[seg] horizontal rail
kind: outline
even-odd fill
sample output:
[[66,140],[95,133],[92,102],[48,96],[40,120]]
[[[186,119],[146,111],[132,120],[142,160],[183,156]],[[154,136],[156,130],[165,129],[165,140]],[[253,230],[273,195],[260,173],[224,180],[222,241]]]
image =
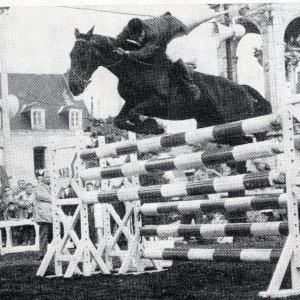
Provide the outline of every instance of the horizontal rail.
[[136,141],[123,141],[106,145],[102,145],[98,148],[92,149],[85,149],[80,156],[82,159],[101,158],[116,156],[140,152],[160,151],[164,148],[198,144],[205,141],[220,142],[229,137],[239,137],[249,135],[260,132],[264,132],[276,129],[281,125],[281,121],[279,115],[268,115],[264,116],[258,117],[230,123],[192,130],[190,131],[140,140]]
[[[286,208],[287,203],[287,199],[286,194],[262,194],[264,195],[259,195],[243,197],[225,198],[206,200],[173,201],[165,203],[146,203],[141,206],[141,213],[146,216],[154,216],[173,213],[180,214],[189,214],[203,212],[201,213],[222,212],[247,211],[252,210],[277,209]],[[300,205],[300,199],[299,201],[299,207]]]
[[160,238],[194,236],[192,237],[205,238],[223,237],[232,236],[253,237],[264,236],[288,236],[288,222],[257,222],[255,223],[250,223],[208,224],[182,225],[184,224],[155,225],[147,225],[141,228],[140,231],[141,236],[156,236]]
[[283,152],[283,143],[275,140],[266,141],[236,146],[225,150],[222,149],[218,150],[203,151],[192,153],[178,155],[173,157],[153,159],[149,160],[132,162],[126,163],[122,165],[109,167],[99,167],[86,169],[82,171],[80,177],[84,180],[105,179],[123,177],[128,177],[152,173],[163,172],[173,170],[181,170],[181,171],[193,168],[197,169],[203,165],[208,165],[218,163],[224,163],[230,161],[234,161],[238,162],[258,158],[274,156]]
[[170,184],[141,187],[135,187],[125,188],[108,191],[103,191],[83,192],[81,196],[84,203],[91,204],[98,203],[108,203],[122,201],[134,201],[138,200],[143,201],[152,201],[156,199],[160,200],[165,199],[169,199],[173,197],[188,196],[219,193],[231,191],[236,191],[247,190],[270,187],[274,186],[277,182],[282,183],[284,180],[284,174],[272,171],[264,171],[266,172],[250,173],[239,175],[221,177],[202,181],[188,182],[181,182]]
[[144,248],[142,256],[143,258],[159,260],[174,260],[187,261],[191,260],[204,261],[229,262],[269,262],[273,263],[278,261],[281,253],[281,249],[203,249],[199,248],[181,249],[171,248],[157,249],[150,247],[152,248]]

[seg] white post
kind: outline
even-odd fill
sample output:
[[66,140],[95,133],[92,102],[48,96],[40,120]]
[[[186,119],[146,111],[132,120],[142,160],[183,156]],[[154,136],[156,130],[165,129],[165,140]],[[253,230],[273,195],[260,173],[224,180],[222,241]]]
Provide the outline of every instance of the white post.
[[[57,166],[56,167],[57,154],[57,150],[55,146],[54,142],[52,142],[51,147],[51,165],[50,169],[51,185],[52,208],[53,235],[53,239],[52,244],[55,248],[56,250],[59,249],[60,244],[61,240],[60,235],[61,237],[60,220],[60,216],[59,214],[60,206],[58,206],[58,197],[57,199],[58,192],[59,186],[58,188]],[[54,258],[55,274],[57,276],[63,276],[62,263],[58,258],[60,254],[56,251]]]
[[0,13],[2,16],[0,23],[0,53],[1,75],[1,97],[2,95],[1,104],[2,109],[3,135],[3,142],[4,152],[3,150],[4,158],[4,165],[9,171],[10,161],[9,157],[11,137],[10,132],[10,119],[9,114],[8,91],[8,79],[6,61],[5,56],[6,50],[4,33],[5,19],[6,15],[7,17],[8,8],[1,8]]

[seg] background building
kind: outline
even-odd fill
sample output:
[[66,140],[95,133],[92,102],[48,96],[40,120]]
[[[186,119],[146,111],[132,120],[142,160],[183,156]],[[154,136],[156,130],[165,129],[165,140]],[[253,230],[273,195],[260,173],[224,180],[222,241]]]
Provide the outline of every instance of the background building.
[[[24,179],[28,182],[35,182],[35,171],[42,169],[46,169],[50,167],[50,148],[52,143],[65,147],[75,146],[77,141],[76,138],[76,132],[86,129],[89,116],[87,109],[83,101],[75,101],[69,92],[64,79],[63,75],[12,74],[8,74],[8,89],[9,95],[8,100],[10,108],[10,119],[11,139],[8,151],[8,159],[5,167],[11,184],[15,184],[18,179]],[[59,176],[68,177],[72,171],[70,167],[74,158],[74,150],[70,149],[66,149],[60,164]],[[4,142],[2,133],[0,136],[0,145],[3,151]],[[85,135],[87,139],[89,135],[87,132]],[[1,116],[1,129],[3,121]]]

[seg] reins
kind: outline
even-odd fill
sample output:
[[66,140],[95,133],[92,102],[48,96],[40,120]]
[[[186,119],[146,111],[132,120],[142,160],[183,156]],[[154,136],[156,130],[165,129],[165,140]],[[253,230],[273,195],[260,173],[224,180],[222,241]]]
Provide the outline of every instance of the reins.
[[[169,67],[172,65],[170,64],[171,65],[163,64],[156,64],[148,63],[134,59],[129,56],[128,55],[128,59],[129,59],[142,65],[152,66],[157,67]],[[106,38],[107,40],[111,45],[114,49],[113,51],[117,49],[113,43],[112,44],[111,38],[107,36]],[[120,61],[122,61],[123,57],[122,58]],[[103,67],[107,67],[109,66],[105,66]]]

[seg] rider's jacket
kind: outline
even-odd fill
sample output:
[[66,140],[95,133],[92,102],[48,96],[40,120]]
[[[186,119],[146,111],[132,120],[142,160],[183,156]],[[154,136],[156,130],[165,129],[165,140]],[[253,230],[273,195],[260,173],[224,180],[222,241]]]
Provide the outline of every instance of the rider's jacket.
[[162,54],[166,52],[166,48],[169,42],[176,37],[181,36],[187,34],[187,29],[185,25],[179,20],[168,12],[158,17],[143,20],[145,35],[143,42],[137,50],[131,50],[130,43],[126,40],[130,39],[130,33],[127,25],[123,30],[117,37],[117,45],[125,50],[130,50],[130,57],[134,59],[147,59],[152,57],[160,53]]

